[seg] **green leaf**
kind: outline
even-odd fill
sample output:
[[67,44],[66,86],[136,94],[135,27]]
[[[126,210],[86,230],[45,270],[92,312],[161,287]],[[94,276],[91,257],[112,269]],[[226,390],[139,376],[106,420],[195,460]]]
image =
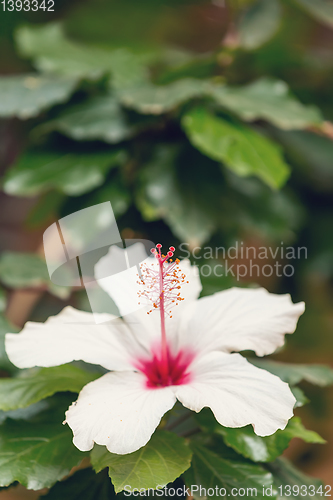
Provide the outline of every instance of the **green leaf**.
[[150,121],[142,120],[136,123],[131,123],[115,97],[111,95],[105,95],[103,96],[94,96],[82,103],[68,108],[53,120],[38,127],[35,131],[46,132],[56,130],[76,140],[102,140],[108,143],[117,143],[130,138],[151,123]]
[[238,31],[240,38],[240,45],[246,49],[251,50],[256,49],[272,38],[279,28],[281,21],[281,7],[278,0],[259,0],[250,6],[241,19],[238,25]]
[[77,84],[77,79],[52,76],[41,76],[37,74],[26,74],[14,76],[2,76],[0,79],[0,92],[2,97],[0,103],[0,117],[8,118],[9,117],[16,117],[22,119],[28,119],[36,116],[42,111],[56,104],[66,102],[74,91]]
[[10,362],[5,349],[5,333],[14,333],[18,331],[18,329],[9,323],[5,317],[0,313],[0,369],[6,371],[10,373],[17,371],[17,368]]
[[[217,489],[225,488],[228,496],[239,499],[244,495],[235,496],[230,492],[234,488],[239,489],[244,488],[247,493],[245,497],[255,496],[258,498],[263,498],[263,488],[267,488],[271,486],[273,482],[273,478],[271,474],[258,465],[249,463],[244,461],[234,461],[222,458],[218,455],[199,444],[192,442],[191,447],[193,451],[192,466],[183,476],[187,486],[195,485],[199,487]],[[210,494],[208,498],[215,499],[221,498],[221,495],[215,494]],[[276,491],[272,490],[272,494],[269,498],[276,499]],[[199,494],[194,494],[191,492],[195,498],[199,498]],[[256,489],[257,494],[253,493]]]
[[290,495],[294,498],[301,499],[308,495],[315,500],[322,498],[323,494],[317,494],[316,491],[323,483],[318,479],[310,477],[298,470],[287,460],[283,458],[279,458],[274,462],[270,463],[268,466],[274,477],[274,483],[278,490],[278,500],[286,500],[290,499]]
[[18,376],[12,378],[0,379],[0,409],[6,411],[13,410],[26,407],[58,392],[64,392],[68,391],[78,393],[88,383],[98,378],[98,374],[92,372],[88,372],[73,365],[65,365],[37,370],[20,371]]
[[80,470],[66,479],[54,485],[47,494],[40,496],[41,500],[98,500],[110,500],[116,498],[112,484],[108,476],[102,472],[97,474],[90,468],[85,468],[87,469]]
[[43,285],[48,279],[46,264],[41,258],[34,254],[28,254],[16,252],[5,252],[1,254],[0,261],[0,280],[7,286],[11,288],[23,288]]
[[293,438],[298,438],[308,443],[316,443],[323,444],[327,442],[316,432],[306,429],[303,425],[299,417],[293,417],[289,422],[285,430],[281,430],[277,431],[280,435],[284,434],[288,436],[292,439]]
[[10,288],[25,288],[44,287],[51,293],[63,299],[67,298],[71,294],[69,287],[61,287],[53,284],[50,280],[45,261],[35,254],[15,252],[3,252],[0,257],[0,280],[2,283]]
[[8,419],[5,423],[0,426],[0,486],[7,486],[16,480],[29,489],[37,490],[46,487],[51,487],[56,481],[60,480],[70,472],[73,467],[78,465],[85,455],[72,445],[72,433],[68,426],[64,427],[61,423],[51,424],[16,421]]
[[233,112],[246,121],[253,121],[259,119],[264,119],[283,129],[303,129],[313,125],[319,125],[323,120],[320,111],[314,106],[306,106],[299,102],[294,96],[290,94],[289,88],[285,82],[271,78],[262,78],[246,86],[232,87],[224,86],[216,87],[212,87],[211,93],[215,100],[225,108]]
[[208,82],[204,80],[198,80],[190,78],[186,78],[175,82],[168,85],[160,86],[149,84],[140,87],[136,89],[130,89],[119,93],[122,104],[128,107],[132,108],[141,113],[147,114],[158,115],[165,113],[175,108],[181,104],[193,98],[202,96],[207,94],[210,88]]
[[143,447],[136,452],[125,455],[112,454],[104,447],[96,445],[91,453],[91,459],[94,469],[98,472],[104,468],[109,466],[109,474],[114,485],[116,493],[122,491],[127,484],[132,488],[145,489],[155,489],[158,485],[163,486],[179,477],[190,466],[192,453],[185,440],[171,432],[163,431],[156,431],[149,442]]
[[285,183],[289,175],[289,167],[284,161],[279,147],[268,139],[253,130],[239,123],[232,123],[214,115],[204,108],[196,107],[183,116],[182,124],[192,144],[205,154],[215,160],[223,162],[239,176],[255,175],[274,188],[279,188]]
[[333,3],[329,0],[296,0],[297,3],[302,7],[311,15],[320,22],[329,26],[333,28]]
[[240,428],[229,428],[221,426],[215,419],[211,412],[202,411],[196,417],[203,429],[222,436],[225,443],[232,448],[238,453],[256,462],[269,462],[275,460],[289,445],[292,438],[299,438],[309,443],[325,443],[325,440],[320,437],[316,432],[307,430],[303,425],[299,417],[295,417],[290,420],[285,430],[278,430],[275,434],[265,437],[261,437],[256,435],[251,425]]
[[18,162],[11,167],[6,174],[4,181],[3,189],[7,194],[19,196],[34,196],[50,189],[54,188],[61,192],[70,196],[78,196],[99,186],[104,182],[107,172],[112,168],[123,162],[125,156],[123,152],[118,150],[114,151],[101,151],[93,153],[71,154],[65,154],[48,152],[44,153],[32,151],[25,154],[19,158]]
[[48,23],[48,24],[36,27],[25,26],[18,29],[16,33],[16,41],[20,54],[24,57],[33,58],[35,66],[42,71],[78,77],[99,78],[105,74],[111,74],[112,84],[115,88],[122,88],[139,84],[146,80],[146,71],[138,58],[126,49],[106,50],[91,46],[82,45],[67,39],[60,24],[56,23]]
[[333,369],[328,366],[312,364],[313,365],[299,364],[292,364],[273,361],[254,359],[249,360],[253,364],[272,373],[291,385],[295,385],[304,380],[312,384],[323,387],[333,384]]
[[[181,158],[178,147],[160,147],[156,151],[151,161],[140,170],[136,202],[142,214],[143,218],[150,221],[161,218],[167,223],[174,234],[182,241],[188,242],[192,246],[197,246],[210,238],[216,226],[214,207],[210,201],[218,196],[219,180],[215,183],[211,181],[217,179],[219,172],[215,165],[205,164],[199,156]],[[204,170],[205,175],[201,174]]]

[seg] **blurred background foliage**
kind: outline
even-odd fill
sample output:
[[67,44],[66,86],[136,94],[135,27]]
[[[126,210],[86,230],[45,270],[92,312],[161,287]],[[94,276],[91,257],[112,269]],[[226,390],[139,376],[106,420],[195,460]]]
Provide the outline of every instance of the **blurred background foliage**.
[[[237,240],[246,246],[278,248],[282,246],[307,247],[307,257],[292,262],[296,273],[288,278],[244,277],[241,286],[258,283],[277,293],[291,292],[294,300],[306,300],[307,310],[295,334],[287,338],[288,347],[274,356],[278,361],[332,363],[333,206],[333,96],[333,4],[327,0],[184,0],[56,1],[54,12],[1,12],[0,23],[0,118],[1,213],[0,218],[0,282],[1,333],[8,330],[8,320],[19,327],[29,317],[42,320],[68,303],[85,308],[87,302],[82,291],[49,286],[45,265],[40,258],[12,252],[40,253],[43,231],[55,220],[86,207],[110,200],[123,238],[145,238],[168,245],[186,242],[192,249],[198,246],[231,247]],[[332,392],[303,385],[313,404],[297,410],[310,425],[332,443]],[[287,451],[300,467],[328,481],[333,462],[332,444],[324,447],[297,444]],[[211,293],[238,283],[231,277],[204,277],[204,293]]]

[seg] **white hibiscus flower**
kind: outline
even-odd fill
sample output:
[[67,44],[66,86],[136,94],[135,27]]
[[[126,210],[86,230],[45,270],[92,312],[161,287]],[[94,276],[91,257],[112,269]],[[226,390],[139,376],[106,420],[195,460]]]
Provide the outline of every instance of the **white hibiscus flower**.
[[[254,366],[234,351],[253,350],[259,356],[270,354],[284,343],[284,334],[295,331],[298,318],[304,312],[304,303],[293,304],[289,295],[274,295],[263,289],[232,288],[198,300],[201,286],[196,268],[187,261],[169,263],[174,247],[164,257],[161,253],[161,246],[157,244],[154,257],[148,258],[142,266],[142,278],[138,278],[136,268],[127,270],[127,279],[121,279],[121,274],[102,278],[98,282],[117,304],[123,319],[106,314],[99,315],[97,325],[92,314],[66,307],[59,315],[48,319],[44,324],[28,322],[20,334],[6,334],[6,349],[10,359],[18,368],[57,366],[77,359],[105,367],[109,372],[84,387],[77,400],[66,413],[66,421],[73,431],[75,446],[83,451],[91,450],[95,443],[106,446],[111,453],[124,454],[134,452],[148,442],[163,416],[178,400],[186,407],[196,412],[209,406],[220,424],[227,427],[240,427],[252,424],[257,436],[267,436],[284,427],[292,416],[295,399],[286,383],[270,373]],[[114,249],[96,265],[96,277],[105,275],[105,266],[123,250]],[[152,305],[139,308],[132,305],[149,299]]]

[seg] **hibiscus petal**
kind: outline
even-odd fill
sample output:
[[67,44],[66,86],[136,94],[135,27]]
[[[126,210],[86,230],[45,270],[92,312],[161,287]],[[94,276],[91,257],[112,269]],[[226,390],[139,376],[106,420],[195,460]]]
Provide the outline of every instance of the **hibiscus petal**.
[[88,384],[82,390],[76,403],[72,405],[66,413],[66,421],[72,430],[74,435],[73,441],[76,447],[82,451],[89,451],[95,443],[106,446],[111,453],[124,454],[133,452],[145,445],[149,440],[164,414],[174,406],[176,399],[170,387],[155,389],[146,388],[146,377],[140,373],[134,372],[126,372],[118,373],[107,373],[99,379]]
[[208,350],[222,350],[226,352],[248,350],[254,350],[258,356],[270,354],[284,344],[284,334],[293,333],[296,327],[299,316],[304,312],[304,302],[293,304],[289,295],[278,295],[267,292],[264,288],[252,289],[232,288],[200,299],[185,309],[180,327],[179,340],[183,345],[193,343],[199,351]]
[[[148,349],[151,349],[152,344],[160,337],[160,314],[159,310],[153,310],[151,314],[147,314],[152,308],[152,304],[143,298],[139,299],[139,293],[142,292],[144,287],[138,283],[138,269],[134,266],[123,271],[125,259],[129,262],[134,261],[131,257],[136,251],[138,255],[144,256],[143,246],[141,243],[137,243],[125,250],[115,246],[111,247],[107,255],[100,259],[95,268],[95,278],[103,290],[107,292],[116,304],[121,314],[124,318],[129,327],[137,337],[138,341]],[[172,310],[172,318],[166,317],[166,327],[170,337],[177,328],[179,318],[185,303],[188,304],[195,301],[198,297],[202,288],[200,281],[199,275],[195,266],[191,266],[189,260],[184,260],[180,262],[180,268],[186,275],[188,283],[183,284],[181,290],[181,295],[185,300]],[[148,257],[140,263],[152,269],[157,269],[157,263],[155,257]],[[124,259],[127,251],[128,253],[128,258]],[[117,265],[120,272],[116,273]],[[140,245],[143,247],[140,255]]]
[[255,367],[239,354],[228,354],[220,352],[211,352],[197,359],[191,367],[193,380],[186,385],[174,387],[175,395],[185,407],[198,412],[204,407],[210,407],[217,421],[222,425],[228,427],[241,427],[252,424],[257,435],[262,436],[271,435],[279,429],[284,429],[288,421],[293,416],[293,408],[296,401],[287,384],[283,382],[277,377],[266,371]]
[[58,315],[50,318],[44,323],[27,322],[21,333],[17,334],[7,333],[5,343],[7,353],[11,361],[20,368],[26,368],[36,366],[48,367],[56,366],[76,360],[82,360],[89,363],[101,365],[110,370],[134,370],[131,361],[132,357],[136,357],[144,352],[133,338],[131,333],[123,321],[107,314],[103,314],[104,319],[110,321],[99,325],[95,325],[94,316],[90,313],[76,310],[71,307],[67,307]]

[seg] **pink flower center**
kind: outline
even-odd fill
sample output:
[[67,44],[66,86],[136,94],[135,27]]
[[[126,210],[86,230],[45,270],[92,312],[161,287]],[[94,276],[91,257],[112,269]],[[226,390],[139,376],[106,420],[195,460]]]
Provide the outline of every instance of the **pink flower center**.
[[139,360],[136,364],[136,368],[140,370],[147,377],[146,384],[147,388],[156,388],[189,383],[191,379],[191,374],[188,369],[194,357],[194,355],[189,352],[179,351],[177,355],[172,355],[169,349],[167,349],[167,357],[166,361],[155,353],[152,359],[146,360]]

